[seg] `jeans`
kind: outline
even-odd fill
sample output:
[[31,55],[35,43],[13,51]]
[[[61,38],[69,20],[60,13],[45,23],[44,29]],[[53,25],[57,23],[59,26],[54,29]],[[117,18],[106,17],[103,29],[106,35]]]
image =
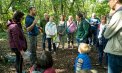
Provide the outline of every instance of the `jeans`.
[[42,36],[42,46],[43,50],[45,50],[45,46],[46,38],[46,34],[45,32]]
[[108,73],[121,73],[122,71],[122,56],[115,55],[111,54],[108,54]]
[[93,26],[91,26],[91,30],[92,34],[91,32],[92,37],[91,35],[89,42],[90,40],[90,45],[92,42],[94,46],[95,45],[96,46],[98,38],[97,40],[97,34],[98,32],[97,27]]
[[65,35],[59,35],[59,39],[61,44],[62,44],[64,50],[65,40]]
[[104,50],[104,46],[103,45],[99,45],[98,52],[99,58],[98,56],[99,60],[99,64],[102,64],[103,60],[103,55],[104,51],[102,50]]
[[30,57],[31,63],[32,65],[36,63],[35,62],[37,59],[36,51],[37,49],[37,36],[29,36],[29,43],[30,45],[29,49],[31,54]]
[[[98,48],[98,53],[99,57],[98,58],[99,64],[102,64],[104,51],[103,51],[106,45],[107,41],[106,39],[101,39],[103,38],[99,39]],[[107,64],[108,59],[107,54],[105,54],[105,62],[106,66]]]
[[12,48],[12,50],[16,55],[16,61],[15,66],[17,73],[22,73],[22,70],[23,60],[22,56],[20,52],[17,48]]
[[[53,42],[52,38],[47,38],[48,44],[48,49],[51,53],[52,49],[51,50],[52,47],[52,42]],[[53,45],[53,49],[56,53],[56,46],[54,42]]]

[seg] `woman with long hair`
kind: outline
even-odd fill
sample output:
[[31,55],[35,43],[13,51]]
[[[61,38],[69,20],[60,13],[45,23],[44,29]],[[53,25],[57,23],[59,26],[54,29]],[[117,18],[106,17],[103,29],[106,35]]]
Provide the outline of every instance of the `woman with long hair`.
[[7,28],[8,26],[8,30],[9,42],[11,50],[16,54],[16,64],[15,65],[17,73],[22,73],[22,71],[23,57],[22,56],[24,52],[27,48],[27,43],[25,38],[24,35],[22,28],[21,22],[23,19],[24,13],[20,12],[21,11],[16,11],[14,14],[12,19],[8,21]]

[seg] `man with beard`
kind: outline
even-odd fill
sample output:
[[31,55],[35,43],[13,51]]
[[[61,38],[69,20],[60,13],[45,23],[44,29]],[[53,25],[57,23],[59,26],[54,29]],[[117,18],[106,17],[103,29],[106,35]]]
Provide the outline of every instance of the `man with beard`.
[[25,22],[28,34],[29,40],[29,46],[30,44],[29,48],[31,55],[30,56],[31,64],[33,65],[35,62],[37,58],[36,54],[37,44],[37,36],[39,32],[38,28],[36,24],[37,24],[37,18],[36,20],[34,16],[36,15],[36,8],[34,7],[30,7],[29,9],[29,13],[26,17]]

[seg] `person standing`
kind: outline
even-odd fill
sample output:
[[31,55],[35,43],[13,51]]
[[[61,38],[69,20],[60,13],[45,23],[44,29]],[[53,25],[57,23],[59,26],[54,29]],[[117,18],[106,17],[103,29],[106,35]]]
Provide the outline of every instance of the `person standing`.
[[77,27],[74,21],[73,20],[73,16],[69,16],[69,18],[66,24],[66,29],[68,30],[66,30],[68,38],[67,37],[68,43],[68,48],[70,48],[70,43],[72,43],[72,48],[74,48],[74,35],[77,29]]
[[45,26],[47,23],[48,21],[49,23],[49,17],[48,13],[44,13],[44,17],[40,22],[40,26],[42,30],[43,35],[42,36],[42,47],[44,51],[45,49],[45,45],[46,39]]
[[23,31],[21,23],[22,19],[23,21],[24,13],[20,12],[21,11],[16,11],[14,14],[12,19],[8,21],[7,27],[8,27],[9,42],[11,50],[16,54],[16,64],[15,65],[17,73],[22,73],[23,58],[22,55],[24,54],[24,50],[25,52],[27,48],[27,42],[25,37]]
[[[52,45],[53,45],[54,54],[56,54],[56,45],[55,45],[55,42],[53,42],[53,38],[57,35],[57,27],[56,27],[56,24],[54,23],[54,16],[50,16],[50,18],[49,18],[49,22],[46,24],[46,26],[45,26],[46,37],[48,42],[48,49],[50,52],[52,52]],[[53,43],[53,44],[52,44]]]
[[66,34],[65,30],[66,28],[65,17],[66,16],[62,15],[60,17],[59,25],[57,27],[58,34],[59,36],[60,42],[62,45],[62,49],[64,49],[65,41],[65,32]]
[[98,27],[100,23],[100,22],[99,18],[97,18],[95,13],[93,13],[91,19],[90,17],[90,21],[89,21],[91,26],[90,31],[91,29],[91,36],[89,40],[90,40],[90,44],[95,45],[93,46],[97,46],[97,41],[98,41],[97,37],[98,33]]
[[77,27],[76,39],[78,43],[78,45],[81,43],[88,43],[88,37],[89,29],[90,25],[88,21],[84,18],[82,13],[77,13],[76,15],[77,25],[78,29]]
[[39,30],[36,24],[37,24],[37,18],[36,20],[34,16],[36,16],[36,8],[34,7],[30,7],[29,9],[29,13],[26,17],[25,22],[28,34],[29,38],[29,46],[30,44],[29,48],[31,55],[30,56],[31,64],[33,65],[35,62],[37,58],[36,54],[37,46],[37,36],[39,32]]
[[112,14],[111,13],[112,17],[109,23],[109,24],[106,25],[106,29],[104,33],[104,37],[107,39],[108,39],[107,45],[106,46],[104,52],[108,54],[108,73],[121,73],[122,71],[122,0],[109,0],[109,4],[110,8],[115,12]]
[[[105,28],[106,23],[107,21],[107,17],[104,15],[102,15],[101,18],[101,22],[99,28],[98,41],[99,39],[98,52],[98,56],[99,54],[98,61],[99,61],[98,64],[95,65],[102,65],[103,64],[103,60],[104,58],[103,57],[104,51],[103,51],[105,48],[107,42],[107,38],[106,40],[105,37],[103,35]],[[105,54],[106,60],[107,61],[107,54]],[[106,63],[107,66],[107,62]]]

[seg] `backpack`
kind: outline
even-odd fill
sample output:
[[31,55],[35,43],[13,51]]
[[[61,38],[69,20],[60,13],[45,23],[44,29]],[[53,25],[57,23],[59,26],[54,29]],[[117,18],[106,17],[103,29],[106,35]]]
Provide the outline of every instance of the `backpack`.
[[72,24],[71,22],[69,26],[67,26],[67,32],[70,33],[74,33],[77,29],[77,24],[76,26],[75,22],[72,22]]

